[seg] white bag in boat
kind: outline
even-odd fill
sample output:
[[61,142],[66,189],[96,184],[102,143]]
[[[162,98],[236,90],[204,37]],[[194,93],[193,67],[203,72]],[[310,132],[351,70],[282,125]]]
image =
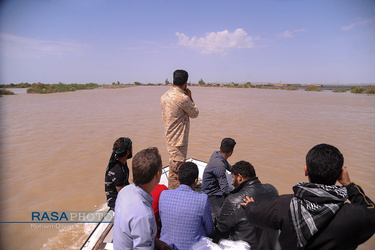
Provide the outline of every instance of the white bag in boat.
[[198,242],[194,243],[190,249],[191,250],[250,250],[251,248],[249,244],[247,242],[243,241],[233,241],[224,239],[219,242],[219,244],[214,243],[210,238],[206,237],[202,237]]

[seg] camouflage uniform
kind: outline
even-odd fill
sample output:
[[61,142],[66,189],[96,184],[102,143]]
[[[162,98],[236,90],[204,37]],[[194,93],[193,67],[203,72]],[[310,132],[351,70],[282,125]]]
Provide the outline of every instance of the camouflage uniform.
[[178,167],[185,161],[187,154],[189,130],[190,124],[189,117],[195,118],[199,115],[199,110],[189,96],[185,94],[183,90],[176,86],[172,86],[161,98],[162,116],[165,129],[165,137],[167,149],[169,153],[169,175],[168,188],[173,189],[177,188],[179,184],[178,177]]

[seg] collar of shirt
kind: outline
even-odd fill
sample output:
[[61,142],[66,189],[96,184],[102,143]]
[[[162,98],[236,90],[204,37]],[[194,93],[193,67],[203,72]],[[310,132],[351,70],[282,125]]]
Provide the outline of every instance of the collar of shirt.
[[134,187],[134,191],[138,193],[140,195],[147,201],[151,203],[153,202],[153,199],[151,194],[150,194],[140,187],[134,184],[133,183]]
[[221,160],[222,160],[225,165],[227,170],[230,171],[231,171],[231,166],[221,153],[220,151],[215,151],[215,156],[213,157],[218,158]]
[[244,181],[234,189],[230,192],[233,194],[236,193],[242,189],[247,183],[250,185],[252,185],[256,183],[260,183],[259,179],[257,178],[259,177],[255,177]]
[[182,94],[184,93],[184,90],[181,88],[177,86],[173,86],[172,85],[171,90],[178,92]]
[[176,190],[181,191],[193,191],[190,186],[184,184],[180,184]]

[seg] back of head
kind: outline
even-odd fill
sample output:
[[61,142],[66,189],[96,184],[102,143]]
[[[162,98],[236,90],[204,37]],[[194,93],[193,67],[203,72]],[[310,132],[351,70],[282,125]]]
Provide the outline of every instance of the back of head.
[[155,147],[151,147],[138,152],[134,157],[132,163],[133,181],[135,185],[139,186],[151,182],[154,177],[158,171],[162,170],[162,162],[161,157],[157,148]]
[[221,142],[220,150],[222,153],[226,153],[227,154],[231,152],[234,148],[236,144],[235,140],[231,138],[224,138]]
[[339,177],[341,173],[344,162],[344,157],[336,147],[326,144],[320,144],[315,146],[307,153],[306,158],[306,165],[309,178],[312,183],[322,184],[327,185],[334,185]]
[[114,142],[113,147],[112,153],[108,164],[106,170],[106,175],[110,169],[115,165],[117,159],[118,159],[126,155],[130,149],[130,152],[127,157],[127,159],[133,158],[132,157],[132,140],[131,142],[130,138],[125,137],[122,137],[120,138],[119,138]]
[[124,137],[120,137],[122,138],[118,138],[114,143],[113,148],[113,152],[118,156],[116,157],[120,157],[125,156],[128,151],[129,150],[130,150],[132,146],[132,142],[130,138]]
[[191,186],[198,177],[199,173],[199,172],[198,168],[196,164],[192,162],[186,162],[182,164],[179,169],[178,174],[180,184]]
[[173,74],[173,84],[175,85],[182,86],[187,82],[188,78],[188,72],[184,70],[180,69],[179,70],[175,70]]
[[232,174],[237,176],[239,173],[244,179],[248,179],[256,177],[256,172],[253,166],[249,162],[245,161],[238,161],[240,162],[236,162],[232,167]]

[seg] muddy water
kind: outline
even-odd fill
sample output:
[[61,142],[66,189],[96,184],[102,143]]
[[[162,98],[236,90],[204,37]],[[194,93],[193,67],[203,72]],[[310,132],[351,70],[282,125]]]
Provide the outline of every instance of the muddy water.
[[[120,136],[129,136],[133,141],[134,153],[149,146],[157,146],[161,152],[164,165],[168,164],[168,156],[164,142],[164,132],[161,118],[160,97],[169,87],[161,86],[118,89],[100,89],[43,95],[33,95],[22,92],[14,96],[4,96],[0,98],[1,111],[1,222],[31,222],[32,211],[93,211],[105,209],[104,172],[110,156],[113,142]],[[207,161],[214,150],[218,150],[222,137],[233,137],[237,143],[233,156],[228,161],[233,164],[239,160],[247,160],[253,164],[261,181],[274,184],[280,193],[290,193],[293,185],[300,181],[306,181],[303,169],[305,156],[308,150],[316,144],[325,142],[337,146],[344,155],[351,179],[362,187],[371,198],[375,200],[375,96],[360,95],[345,93],[249,89],[211,88],[191,87],[193,97],[200,110],[199,118],[191,120],[190,140],[188,156]],[[92,228],[93,224],[81,224],[1,223],[1,240],[7,249],[78,249]],[[374,237],[358,249],[374,249],[375,243]]]

